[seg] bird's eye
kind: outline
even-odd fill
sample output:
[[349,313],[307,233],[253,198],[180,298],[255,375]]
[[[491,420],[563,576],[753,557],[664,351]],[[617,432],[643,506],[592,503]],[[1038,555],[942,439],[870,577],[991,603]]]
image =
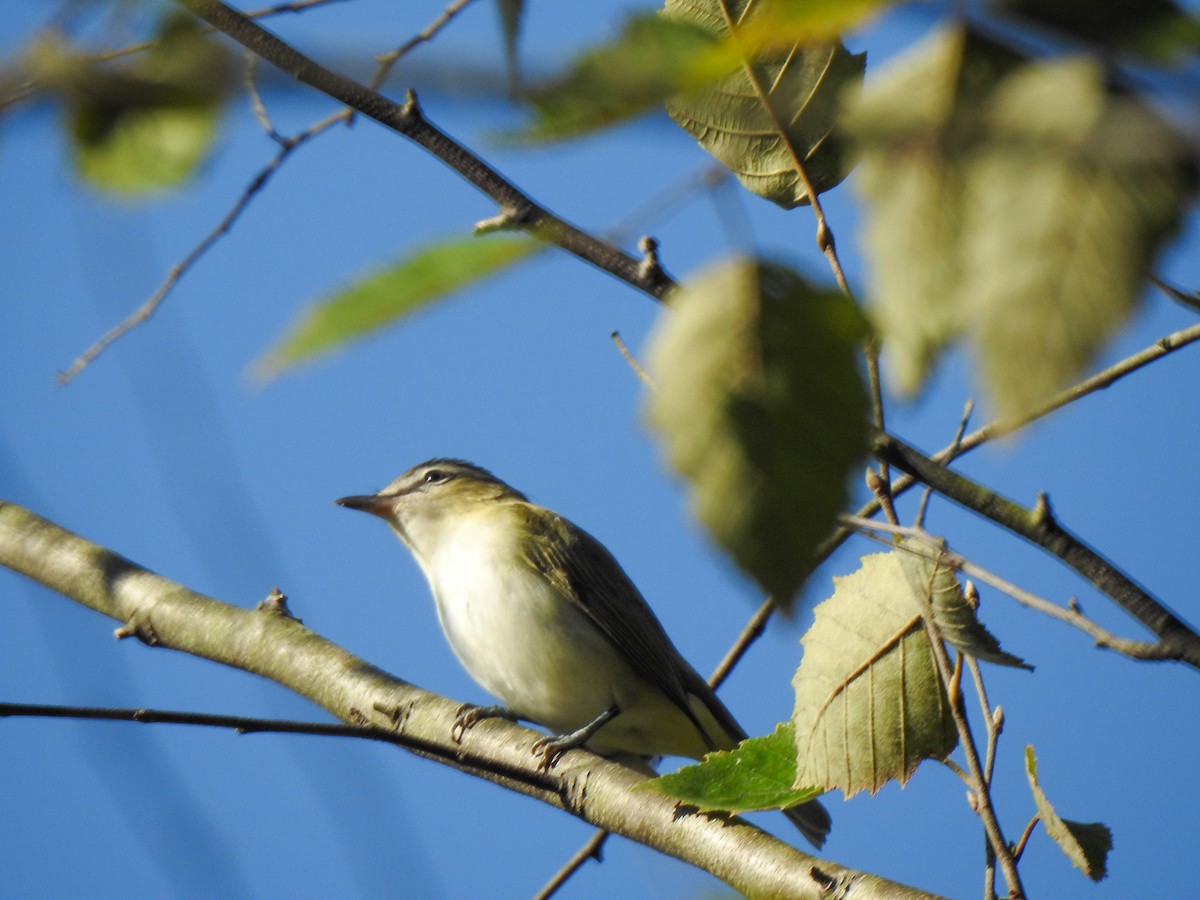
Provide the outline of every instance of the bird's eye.
[[425,473],[423,480],[425,484],[434,484],[446,481],[449,477],[447,473],[439,469],[432,469]]

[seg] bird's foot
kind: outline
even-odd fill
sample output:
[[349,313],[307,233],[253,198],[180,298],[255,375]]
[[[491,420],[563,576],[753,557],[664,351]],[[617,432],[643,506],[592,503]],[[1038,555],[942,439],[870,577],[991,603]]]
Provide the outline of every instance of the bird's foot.
[[531,754],[543,756],[538,766],[540,770],[547,771],[556,764],[560,756],[569,750],[581,747],[589,741],[601,727],[617,715],[620,708],[614,705],[600,714],[596,719],[576,731],[567,734],[547,736],[536,741],[531,749]]
[[476,706],[471,704],[463,704],[456,712],[455,718],[451,732],[452,742],[460,743],[465,732],[481,721],[491,718],[499,718],[514,722],[518,721],[519,717],[514,711],[506,707],[499,705]]

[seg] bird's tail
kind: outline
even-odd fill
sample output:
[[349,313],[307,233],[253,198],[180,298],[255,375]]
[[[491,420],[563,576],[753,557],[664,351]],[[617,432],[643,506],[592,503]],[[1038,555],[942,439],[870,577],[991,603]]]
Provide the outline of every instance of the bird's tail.
[[809,842],[819,849],[822,847],[831,828],[831,819],[829,814],[821,803],[814,800],[799,805],[784,809],[783,813],[795,824]]

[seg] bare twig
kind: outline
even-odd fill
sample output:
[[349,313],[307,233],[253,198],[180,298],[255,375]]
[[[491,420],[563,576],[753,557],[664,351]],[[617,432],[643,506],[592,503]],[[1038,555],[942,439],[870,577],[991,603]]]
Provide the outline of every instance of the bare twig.
[[418,45],[430,41],[474,0],[453,0],[426,28],[390,52],[376,57],[378,67],[368,84],[372,90],[376,90],[381,86],[396,63]]
[[651,391],[657,390],[657,386],[649,374],[634,356],[617,331],[611,332],[611,338],[624,359],[633,371],[638,379],[644,383]]
[[[991,586],[1025,606],[1069,624],[1092,637],[1098,647],[1112,650],[1133,659],[1148,661],[1174,659],[1172,646],[1163,642],[1144,642],[1121,638],[1085,616],[1076,604],[1072,603],[1065,607],[1030,592],[966,558],[946,545],[945,541],[917,527],[893,525],[858,516],[845,516],[841,518],[845,525],[867,535],[874,532],[901,536],[925,543],[930,547],[929,559],[954,569],[973,579]],[[919,551],[911,545],[905,545],[905,551],[915,553]]]
[[973,797],[972,805],[983,825],[988,844],[1000,865],[1012,900],[1020,900],[1025,894],[1015,860],[1004,838],[990,795],[990,783],[986,778],[966,712],[961,690],[951,690],[951,684],[957,680],[957,667],[952,665],[943,638],[931,614],[923,614],[922,618],[942,681],[947,686],[951,711],[967,765],[966,778]]
[[874,453],[936,490],[940,495],[982,516],[1051,553],[1086,579],[1159,637],[1168,657],[1200,669],[1200,637],[1185,623],[1117,567],[1059,524],[1053,515],[1045,495],[1040,496],[1034,508],[1028,509],[947,468],[891,435],[878,434],[875,441]]
[[279,150],[269,163],[255,175],[233,206],[213,229],[179,262],[172,266],[164,280],[149,298],[128,316],[108,331],[76,358],[67,369],[58,374],[59,384],[69,383],[93,361],[119,339],[152,316],[181,279],[230,229],[291,153],[344,118],[338,113],[323,120],[292,137],[281,140]]
[[1155,276],[1151,276],[1150,281],[1168,297],[1195,312],[1200,312],[1200,293],[1188,294]]
[[644,278],[640,260],[566,222],[533,201],[471,151],[436,128],[422,112],[411,90],[403,104],[394,103],[370,88],[322,66],[232,8],[218,0],[176,0],[182,5],[290,76],[313,87],[423,147],[496,202],[501,211],[534,235],[558,246],[659,300],[673,284],[664,273],[650,279]]
[[[367,115],[426,148],[498,202],[506,220],[612,274],[660,300],[673,283],[661,268],[651,269],[609,243],[583,232],[533,202],[468,150],[436,129],[422,114],[412,91],[404,105],[396,105],[370,88],[325,69],[250,20],[247,16],[215,0],[176,0],[263,59],[268,60],[292,76],[345,103],[348,108],[325,119],[292,138],[281,138],[271,130],[271,136],[281,144],[281,151],[256,177],[224,218],[168,275],[151,297],[81,354],[58,378],[61,384],[69,382],[114,342],[151,317],[180,279],[230,227],[282,162],[298,146],[340,122],[348,122],[356,111]],[[383,56],[371,82],[380,84],[395,61],[418,44],[429,40],[472,0],[455,0],[431,25],[395,51]]]
[[602,847],[611,833],[602,829],[596,831],[546,883],[534,896],[534,900],[548,900],[588,861],[592,859],[600,861]]

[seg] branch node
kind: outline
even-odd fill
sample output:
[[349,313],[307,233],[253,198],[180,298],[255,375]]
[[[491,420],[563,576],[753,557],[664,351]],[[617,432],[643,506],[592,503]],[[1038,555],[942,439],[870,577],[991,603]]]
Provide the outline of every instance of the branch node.
[[1054,523],[1054,517],[1051,508],[1048,496],[1045,492],[1039,492],[1037,496],[1037,500],[1033,510],[1032,517],[1033,524],[1037,527],[1045,527]]
[[411,88],[406,90],[404,102],[401,107],[401,113],[404,119],[410,122],[419,121],[423,119],[423,113],[416,92]]
[[658,256],[658,242],[654,237],[644,236],[638,241],[638,248],[642,255],[642,259],[638,267],[638,277],[647,284],[658,284],[664,275]]
[[257,604],[256,609],[269,614],[279,615],[300,622],[298,618],[291,612],[287,604],[288,598],[276,585],[265,598]]
[[156,646],[160,643],[158,635],[152,624],[142,619],[136,611],[129,621],[114,630],[114,637],[119,640],[131,637],[136,637],[148,646]]
[[503,207],[498,214],[490,218],[479,221],[474,227],[475,235],[481,235],[497,231],[512,230],[520,230],[528,226],[533,217],[530,210],[522,210],[511,206]]

